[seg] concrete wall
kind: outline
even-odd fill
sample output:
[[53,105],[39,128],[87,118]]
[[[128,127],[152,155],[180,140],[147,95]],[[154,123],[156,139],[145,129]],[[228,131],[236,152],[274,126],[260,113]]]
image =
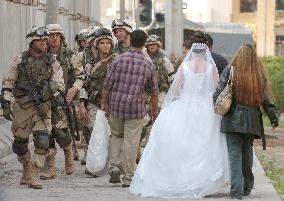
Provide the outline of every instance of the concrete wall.
[[256,27],[256,32],[255,32],[257,48],[257,52],[259,56],[275,56],[275,27],[274,25],[276,21],[275,16],[276,18],[275,7],[275,0],[257,0],[257,8],[256,12],[252,12],[242,13],[240,11],[240,0],[232,0],[232,8],[233,12],[232,17],[232,22],[246,24],[251,27]]
[[[33,0],[39,3],[32,6],[16,3],[12,3],[14,1],[0,0],[0,53],[1,57],[0,62],[0,78],[2,81],[2,76],[8,69],[10,61],[15,55],[19,55],[23,50],[26,50],[27,46],[25,36],[32,26],[45,26],[46,8],[46,0]],[[80,29],[89,27],[94,22],[88,21],[84,18],[79,19],[79,16],[89,16],[91,20],[100,21],[100,0],[59,0],[59,8],[66,11],[59,15],[59,22],[63,28],[66,36],[66,40],[69,46],[73,48],[75,45],[74,39],[75,35]]]
[[275,14],[275,1],[265,0],[258,0],[257,10],[258,8],[257,17],[257,25],[258,23],[257,32],[257,52],[259,56],[274,56],[275,52],[275,36],[274,32]]
[[[11,59],[22,52],[22,51],[27,49],[28,45],[25,37],[32,26],[45,26],[46,18],[46,0],[34,0],[34,2],[40,3],[32,6],[16,3],[11,2],[13,1],[0,0],[0,74],[1,84],[2,82],[3,74],[7,72],[8,70]],[[68,45],[73,48],[75,45],[74,39],[75,35],[80,29],[89,27],[94,22],[85,20],[88,19],[81,17],[79,20],[79,16],[87,16],[96,21],[99,21],[100,13],[100,0],[59,0],[59,7],[62,12],[59,16],[59,23],[63,27]],[[11,146],[13,138],[10,128],[11,123],[0,118],[0,163],[2,163],[5,157],[13,152]],[[27,1],[21,0],[21,2],[29,2]]]
[[[187,8],[183,11],[185,14],[186,18],[195,22],[230,22],[231,20],[232,8],[232,1],[224,0],[198,0],[200,1],[192,0],[183,0],[183,2],[187,4]],[[219,6],[222,5],[221,7]]]

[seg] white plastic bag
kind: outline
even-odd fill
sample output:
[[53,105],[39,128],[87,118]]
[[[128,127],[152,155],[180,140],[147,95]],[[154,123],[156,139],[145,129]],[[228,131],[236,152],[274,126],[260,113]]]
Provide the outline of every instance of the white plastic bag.
[[91,136],[88,147],[86,162],[86,166],[87,170],[91,172],[94,175],[98,176],[104,173],[105,170],[108,162],[109,137],[110,133],[111,133],[109,124],[104,111],[100,110],[98,110],[96,114],[96,118]]

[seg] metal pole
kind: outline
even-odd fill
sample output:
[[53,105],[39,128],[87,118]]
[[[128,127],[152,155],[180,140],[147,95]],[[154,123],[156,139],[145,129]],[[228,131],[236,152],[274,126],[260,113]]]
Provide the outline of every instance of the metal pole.
[[265,0],[265,15],[264,13],[265,17],[264,24],[265,29],[264,27],[265,34],[264,39],[264,56],[267,56],[267,34],[268,36],[267,31],[267,9],[268,11],[267,4],[267,0]]
[[120,19],[125,19],[125,0],[120,0]]
[[47,0],[47,9],[46,18],[46,22],[47,26],[49,24],[54,24],[58,23],[58,14],[59,0]]
[[181,55],[182,51],[183,35],[183,29],[184,19],[182,7],[182,0],[167,0],[166,3],[165,25],[165,41],[166,51],[169,53],[173,52],[177,55]]
[[133,2],[135,6],[135,25],[136,25],[135,29],[138,29],[140,26],[140,5],[139,0],[134,0],[134,2]]

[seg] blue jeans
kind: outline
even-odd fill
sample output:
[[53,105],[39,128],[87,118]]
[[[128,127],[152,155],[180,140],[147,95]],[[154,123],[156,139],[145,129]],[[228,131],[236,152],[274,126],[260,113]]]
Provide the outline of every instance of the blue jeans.
[[251,190],[254,184],[254,177],[252,172],[253,156],[253,142],[254,138],[252,135],[239,133],[226,133],[227,144],[229,156],[231,172],[231,187],[230,192],[231,196],[235,196],[242,195],[244,191]]

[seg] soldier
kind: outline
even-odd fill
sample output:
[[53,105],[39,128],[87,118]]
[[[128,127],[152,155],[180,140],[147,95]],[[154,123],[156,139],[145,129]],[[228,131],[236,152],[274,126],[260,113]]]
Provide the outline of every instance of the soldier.
[[77,42],[78,48],[76,48],[74,52],[76,53],[74,54],[76,54],[83,51],[88,45],[87,39],[88,29],[83,29],[81,30],[80,30],[78,34],[76,34],[75,38],[75,42]]
[[124,20],[117,19],[113,21],[111,26],[113,34],[117,38],[118,42],[115,46],[113,51],[118,54],[120,54],[124,53],[128,51],[131,45],[130,44],[130,34],[131,34],[133,30],[131,25],[125,20]]
[[[145,44],[148,53],[155,67],[155,69],[158,81],[159,91],[159,101],[158,103],[159,109],[165,98],[167,92],[170,86],[170,83],[173,79],[174,73],[174,69],[172,64],[168,57],[163,53],[160,50],[161,44],[159,39],[160,38],[155,35],[150,35],[147,40],[146,45]],[[144,145],[147,143],[150,132],[151,125],[150,121],[143,129],[141,140],[142,139],[144,138],[144,142],[141,144]],[[149,114],[149,102],[147,96],[146,97],[146,104]],[[138,160],[139,160],[139,152],[138,157],[137,161]]]
[[[88,128],[90,132],[92,132],[97,110],[100,108],[101,93],[103,85],[103,82],[106,76],[109,67],[115,58],[116,54],[112,52],[113,45],[113,41],[111,31],[105,28],[100,28],[95,33],[95,37],[94,44],[98,51],[98,53],[95,57],[92,63],[86,63],[85,68],[86,78],[83,87],[80,92],[80,115],[82,123]],[[85,174],[91,174],[86,169]]]
[[160,43],[159,38],[155,35],[150,35],[147,40],[146,45],[147,52],[149,55],[155,67],[156,72],[157,74],[159,89],[159,108],[164,100],[166,93],[169,89],[170,83],[173,79],[174,73],[174,69],[172,64],[168,58],[163,54],[159,51],[160,47]]
[[[14,137],[14,141],[12,145],[13,152],[17,155],[18,160],[23,166],[23,174],[20,181],[20,185],[28,185],[28,187],[41,190],[42,186],[37,179],[39,170],[44,164],[45,156],[48,152],[49,140],[49,135],[51,131],[51,97],[58,97],[60,91],[64,90],[63,73],[59,64],[51,57],[46,53],[48,34],[46,27],[33,27],[30,33],[26,36],[29,40],[29,47],[28,51],[22,53],[21,57],[16,57],[12,62],[8,73],[3,80],[2,89],[2,93],[5,101],[2,104],[5,119],[9,119],[10,115],[10,106],[14,96],[15,100],[13,107],[13,116],[11,129]],[[32,157],[28,148],[29,136],[32,132],[35,149]]]
[[[118,55],[124,53],[125,53],[129,50],[131,46],[130,41],[130,34],[131,34],[133,30],[131,25],[130,24],[130,23],[125,20],[124,20],[117,19],[113,21],[111,26],[113,34],[117,38],[118,42],[115,46],[113,50],[113,52],[117,53]],[[147,52],[146,48],[143,48],[142,52],[147,59],[151,60]]]
[[65,88],[64,93],[61,93],[61,97],[53,101],[52,114],[52,124],[53,128],[50,136],[49,143],[49,152],[46,158],[48,169],[46,174],[42,173],[40,178],[44,180],[47,179],[52,179],[56,177],[55,157],[56,153],[55,140],[59,145],[61,149],[63,149],[65,157],[65,170],[67,175],[73,174],[74,170],[74,158],[72,150],[72,137],[69,128],[71,128],[75,122],[70,122],[70,117],[74,118],[76,116],[73,109],[73,114],[68,113],[70,110],[69,105],[70,103],[72,107],[72,101],[75,96],[82,86],[84,77],[83,72],[82,66],[76,66],[76,68],[72,65],[71,60],[73,53],[71,50],[66,48],[65,38],[61,26],[58,24],[49,24],[47,26],[49,33],[49,47],[48,52],[56,58],[60,64],[62,68],[64,77]]
[[[72,63],[75,67],[77,65],[73,62],[76,62],[76,58],[74,61],[74,58],[78,57],[78,54],[83,51],[88,46],[87,39],[88,29],[81,29],[78,34],[76,34],[75,38],[75,42],[77,42],[78,48],[77,46],[74,50],[74,54],[72,57]],[[73,137],[72,146],[72,147],[74,158],[75,161],[79,161],[79,155],[78,148],[74,139]],[[79,119],[80,119],[79,112],[79,96],[75,96],[74,100],[73,98],[73,102],[76,112],[76,118]],[[79,122],[77,123],[80,125],[78,125],[81,132],[81,126]],[[81,63],[78,65],[82,65]]]
[[[100,29],[100,27],[96,26],[92,26],[88,28],[87,39],[88,46],[81,52],[80,52],[75,56],[77,57],[72,57],[72,62],[76,69],[76,66],[83,66],[84,74],[85,76],[86,74],[86,66],[87,66],[94,63],[97,53],[97,49],[94,44],[96,30]],[[91,133],[87,126],[83,124],[85,123],[84,122],[85,121],[81,122],[81,127],[84,138],[84,140],[86,143],[84,146],[84,156],[82,160],[81,158],[81,165],[86,165],[87,148],[89,143]]]

